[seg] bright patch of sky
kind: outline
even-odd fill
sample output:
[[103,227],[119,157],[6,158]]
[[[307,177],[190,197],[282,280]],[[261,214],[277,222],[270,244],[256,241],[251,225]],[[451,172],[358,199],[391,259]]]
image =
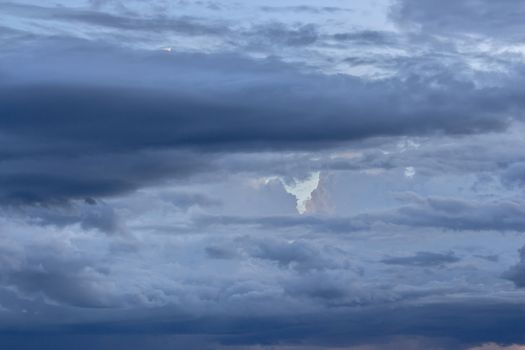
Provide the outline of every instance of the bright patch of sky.
[[293,178],[291,180],[287,180],[279,176],[273,176],[256,179],[251,181],[252,187],[260,189],[261,185],[266,186],[275,181],[280,181],[286,192],[294,196],[296,200],[296,208],[298,213],[303,214],[307,212],[306,203],[312,199],[312,193],[318,188],[320,179],[320,171],[310,172],[308,177],[303,179]]
[[306,203],[312,199],[312,192],[318,187],[320,178],[320,172],[312,172],[308,178],[304,180],[293,179],[292,183],[287,183],[283,181],[283,185],[288,193],[294,195],[297,201],[297,210],[300,214],[304,214],[306,211]]
[[413,178],[416,174],[416,171],[414,167],[410,166],[405,168],[404,175],[409,178]]

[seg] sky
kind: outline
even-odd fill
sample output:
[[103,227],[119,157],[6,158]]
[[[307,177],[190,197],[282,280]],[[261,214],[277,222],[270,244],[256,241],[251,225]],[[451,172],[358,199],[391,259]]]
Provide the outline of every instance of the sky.
[[525,3],[520,0],[278,0],[127,0],[0,0],[0,346],[9,350],[46,349],[349,350],[525,350],[525,42]]

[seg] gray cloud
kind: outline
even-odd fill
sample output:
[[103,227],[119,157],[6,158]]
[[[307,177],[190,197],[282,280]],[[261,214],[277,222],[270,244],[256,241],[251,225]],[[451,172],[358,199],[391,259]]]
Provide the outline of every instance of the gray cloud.
[[78,224],[85,230],[96,229],[105,233],[116,233],[125,231],[124,226],[113,208],[108,204],[101,202],[97,202],[91,198],[87,198],[83,201],[79,201],[67,203],[61,203],[55,206],[43,205],[28,206],[22,205],[12,205],[3,208],[2,215],[8,217],[16,217],[31,224],[47,226],[51,225],[62,228],[69,225]]
[[422,198],[416,196],[412,198],[418,203],[414,205],[402,207],[391,213],[386,213],[383,219],[387,222],[415,227],[432,227],[443,228],[453,230],[484,230],[507,231],[516,231],[523,232],[525,228],[525,221],[522,220],[525,207],[521,201],[507,201],[479,202],[463,200],[452,198]]
[[508,231],[525,232],[525,206],[520,200],[503,200],[482,202],[452,198],[438,197],[421,197],[411,193],[399,195],[400,197],[413,203],[404,205],[389,210],[366,213],[348,217],[296,216],[245,217],[223,216],[200,216],[195,218],[196,227],[212,225],[250,225],[266,229],[305,228],[313,232],[349,233],[369,230],[376,225],[387,224],[399,225],[414,228],[434,228],[458,231],[470,230],[477,231],[492,231],[503,232]]
[[253,47],[276,46],[285,46],[298,47],[311,45],[320,39],[320,34],[317,27],[311,24],[300,25],[292,27],[286,25],[282,23],[271,23],[257,26],[244,35],[248,38],[249,43],[248,45]]
[[[54,349],[65,349],[72,344],[78,344],[80,349],[87,349],[96,344],[104,349],[111,348],[116,344],[128,344],[133,349],[146,349],[157,344],[174,344],[204,348],[230,348],[264,345],[278,347],[300,343],[304,347],[333,348],[363,344],[374,344],[380,348],[396,340],[391,337],[421,337],[414,347],[419,350],[418,344],[427,348],[460,350],[490,342],[508,345],[524,342],[522,334],[523,308],[511,303],[485,303],[476,301],[467,303],[436,304],[425,306],[401,306],[387,309],[379,308],[364,308],[349,313],[305,314],[299,319],[291,316],[274,319],[266,317],[245,317],[233,318],[229,317],[170,319],[159,322],[142,317],[126,322],[113,322],[56,327],[45,334],[33,331],[3,333],[0,337],[4,343],[30,349],[27,339],[19,338],[20,334],[39,340],[40,345],[45,344]],[[382,336],[378,338],[376,332],[378,328],[382,328]]]
[[[218,23],[214,24],[201,19],[184,16],[177,17],[159,16],[155,17],[141,16],[132,16],[132,14],[115,14],[99,11],[85,10],[66,7],[48,7],[10,3],[1,3],[0,8],[9,13],[43,20],[71,22],[80,25],[91,25],[103,28],[110,28],[115,29],[158,33],[163,32],[170,32],[190,36],[206,35],[210,36],[223,35],[230,31],[227,25]],[[97,8],[103,5],[104,2],[93,4]]]
[[[486,343],[525,344],[523,315],[524,251],[516,262],[515,247],[522,245],[525,228],[523,129],[524,101],[522,56],[504,45],[521,41],[521,4],[507,0],[497,6],[486,1],[431,4],[427,1],[398,0],[389,14],[397,28],[385,23],[377,2],[355,2],[350,9],[339,8],[337,3],[253,4],[200,1],[82,1],[51,7],[28,0],[28,4],[2,3],[0,75],[0,344],[9,349],[129,348],[238,349],[321,349],[360,346],[377,349],[430,349],[465,350]],[[306,197],[306,201],[307,215],[296,214],[296,197]],[[320,171],[319,184],[301,182]],[[472,38],[499,47],[490,52]]]
[[257,258],[266,260],[275,261],[281,267],[292,268],[302,272],[316,270],[332,269],[345,266],[341,261],[339,256],[336,260],[337,251],[326,252],[324,249],[303,241],[293,241],[291,242],[266,238],[266,239],[247,241],[248,245],[247,250],[250,255]]
[[[119,299],[109,291],[104,289],[111,287],[106,279],[108,272],[107,268],[103,268],[90,256],[78,254],[72,254],[62,247],[41,245],[37,243],[32,247],[35,251],[28,251],[28,257],[20,256],[16,257],[9,253],[9,247],[4,248],[3,253],[5,261],[0,272],[0,276],[2,287],[15,290],[18,298],[35,301],[39,303],[61,306],[70,306],[86,308],[100,308],[113,307],[126,304],[125,298]],[[47,250],[38,250],[45,247]]]
[[[364,30],[366,31],[345,32],[333,34],[332,38],[337,41],[359,45],[365,45],[380,46],[384,45],[391,46],[398,44],[398,36],[392,32],[378,31]],[[370,61],[376,58],[374,57],[369,57]]]
[[149,19],[118,16],[105,13],[84,11],[76,13],[66,13],[62,15],[54,15],[52,19],[59,19],[78,22],[88,24],[104,27],[108,27],[118,29],[140,31],[163,32],[172,32],[190,36],[205,35],[225,35],[230,29],[225,25],[204,23],[200,22],[196,19],[188,18],[155,18]]
[[174,206],[183,210],[186,210],[194,206],[209,207],[221,206],[221,201],[217,199],[213,198],[201,193],[179,192],[168,192],[162,194],[162,198],[166,201],[170,203]]
[[460,258],[456,256],[453,252],[444,253],[422,252],[417,252],[416,254],[411,256],[395,257],[388,257],[383,259],[382,262],[389,265],[398,265],[413,266],[424,267],[439,266],[456,262],[460,261]]
[[[192,149],[236,152],[251,149],[301,149],[325,147],[348,141],[378,136],[444,133],[460,134],[499,130],[507,125],[509,116],[522,105],[516,91],[502,88],[479,89],[467,82],[427,78],[401,80],[396,78],[372,83],[349,77],[327,77],[316,74],[305,74],[285,64],[273,61],[254,61],[236,56],[146,53],[94,46],[80,42],[67,44],[56,43],[41,47],[38,62],[28,57],[23,48],[12,48],[0,60],[0,70],[9,75],[2,88],[1,119],[2,137],[12,146],[2,152],[11,170],[0,173],[0,182],[5,184],[4,199],[36,201],[60,198],[109,196],[142,187],[151,179],[190,173],[210,163],[200,155],[182,153],[178,162],[166,163],[160,150]],[[94,165],[108,160],[104,173],[94,172]],[[51,66],[44,62],[62,65],[61,74],[51,74]],[[98,62],[83,71],[75,68],[87,61]],[[25,73],[10,69],[24,61]],[[141,88],[123,87],[140,82]],[[26,172],[38,166],[39,174]],[[129,76],[129,68],[139,73]],[[377,99],[389,102],[378,105]],[[126,171],[129,167],[140,171]]]
[[521,288],[525,287],[525,247],[522,247],[519,251],[520,261],[509,269],[503,274],[503,277],[513,282],[517,287]]
[[302,12],[316,14],[328,13],[343,12],[352,12],[352,9],[330,6],[318,6],[320,7],[304,5],[300,5],[298,6],[262,6],[261,9],[267,12],[295,12],[293,13]]
[[502,179],[503,183],[510,185],[516,185],[521,186],[525,185],[525,163],[521,162],[515,162],[509,165],[502,173]]
[[214,246],[209,246],[205,248],[206,255],[210,257],[210,258],[217,259],[232,259],[236,257],[237,257],[237,253],[235,250],[227,248],[228,247]]
[[460,35],[475,35],[489,37],[505,41],[522,41],[524,38],[522,34],[524,27],[521,19],[525,12],[525,8],[520,0],[506,0],[496,3],[489,0],[465,1],[443,1],[439,3],[429,0],[399,0],[392,10],[393,18],[403,25],[412,25],[426,33],[456,37]]

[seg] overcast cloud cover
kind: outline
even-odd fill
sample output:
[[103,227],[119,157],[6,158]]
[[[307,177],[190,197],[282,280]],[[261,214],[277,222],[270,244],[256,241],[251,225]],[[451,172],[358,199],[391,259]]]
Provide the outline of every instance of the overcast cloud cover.
[[182,0],[0,0],[0,348],[5,349],[247,349],[464,350],[525,349],[525,24],[525,3],[520,0],[370,0],[204,1]]

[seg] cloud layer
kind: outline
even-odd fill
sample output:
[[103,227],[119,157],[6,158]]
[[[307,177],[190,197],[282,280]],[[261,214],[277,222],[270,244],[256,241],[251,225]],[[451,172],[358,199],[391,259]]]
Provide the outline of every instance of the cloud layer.
[[523,235],[525,231],[523,188],[525,181],[523,63],[521,5],[518,1],[429,2],[408,0],[342,3],[334,0],[321,4],[306,0],[284,4],[269,0],[257,4],[228,1],[73,1],[55,3],[29,0],[0,3],[0,343],[11,349],[127,348],[242,349],[488,349],[523,345],[525,278]]

